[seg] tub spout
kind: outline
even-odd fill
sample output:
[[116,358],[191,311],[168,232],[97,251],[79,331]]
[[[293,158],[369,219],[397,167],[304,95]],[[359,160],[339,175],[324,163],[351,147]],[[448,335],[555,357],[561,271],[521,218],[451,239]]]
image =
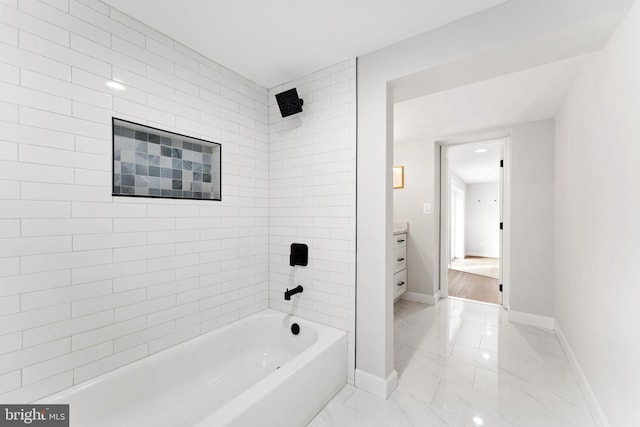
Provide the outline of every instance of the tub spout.
[[298,293],[302,293],[303,291],[303,287],[300,285],[298,285],[298,286],[290,290],[288,289],[287,288],[284,294],[284,299],[288,301],[289,300],[290,300],[292,295],[294,295]]

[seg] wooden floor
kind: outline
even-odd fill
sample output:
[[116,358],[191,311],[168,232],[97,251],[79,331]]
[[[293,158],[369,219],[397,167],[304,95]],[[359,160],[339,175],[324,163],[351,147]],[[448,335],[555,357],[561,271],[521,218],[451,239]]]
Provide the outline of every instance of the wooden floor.
[[448,272],[448,292],[449,296],[457,297],[484,302],[499,304],[499,286],[498,279],[463,272],[449,269]]

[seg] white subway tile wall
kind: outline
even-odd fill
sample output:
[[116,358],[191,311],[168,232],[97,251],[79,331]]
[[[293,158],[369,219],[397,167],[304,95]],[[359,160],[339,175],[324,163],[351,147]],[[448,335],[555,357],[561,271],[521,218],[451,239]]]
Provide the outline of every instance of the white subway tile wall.
[[[96,0],[54,0],[2,1],[0,10],[0,402],[29,402],[89,379],[268,307],[269,230],[268,91]],[[222,202],[111,197],[111,116],[222,143]],[[125,85],[125,90],[114,90],[105,84],[113,79]]]
[[[348,331],[348,370],[349,382],[353,383],[355,356],[355,285],[356,117],[356,60],[352,59],[269,90],[269,193],[269,234],[270,252],[269,297],[270,307]],[[304,102],[302,114],[282,118],[275,100],[275,94],[294,87]],[[290,243],[306,243],[309,248],[308,266],[289,267]],[[304,287],[303,294],[292,296],[291,301],[284,301],[284,291],[300,284]]]

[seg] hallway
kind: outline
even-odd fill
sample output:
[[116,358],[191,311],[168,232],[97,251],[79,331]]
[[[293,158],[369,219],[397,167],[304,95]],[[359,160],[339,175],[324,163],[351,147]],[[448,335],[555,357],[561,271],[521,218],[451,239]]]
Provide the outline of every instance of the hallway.
[[472,427],[478,426],[587,427],[594,425],[574,374],[554,332],[529,326],[508,322],[501,308],[459,300],[441,300],[437,307],[400,300],[395,306],[395,363],[399,378],[398,388],[387,401],[348,385],[322,410],[309,425],[314,427],[337,426],[449,426]]

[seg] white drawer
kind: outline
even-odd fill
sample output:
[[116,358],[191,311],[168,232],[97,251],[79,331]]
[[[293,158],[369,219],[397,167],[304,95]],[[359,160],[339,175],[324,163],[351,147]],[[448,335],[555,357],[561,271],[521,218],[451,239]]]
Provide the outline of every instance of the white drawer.
[[404,293],[407,289],[406,270],[402,270],[394,275],[393,285],[394,289],[394,299]]
[[402,247],[394,250],[394,273],[396,273],[400,271],[401,270],[406,268],[406,247]]
[[394,248],[406,247],[407,233],[402,233],[404,234],[398,234],[393,236],[394,240]]

